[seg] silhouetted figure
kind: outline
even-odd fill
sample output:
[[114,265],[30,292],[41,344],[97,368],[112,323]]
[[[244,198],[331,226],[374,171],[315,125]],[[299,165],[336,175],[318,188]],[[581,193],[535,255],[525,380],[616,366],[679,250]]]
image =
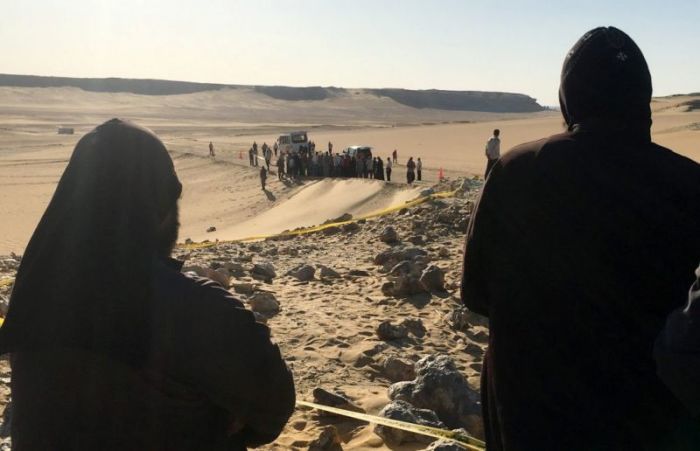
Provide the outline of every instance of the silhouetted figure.
[[178,199],[182,190],[166,147],[153,133],[115,118],[96,128],[78,142],[53,197],[27,247],[15,283],[6,320],[0,331],[0,354],[11,352],[13,413],[11,428],[12,447],[17,450],[240,450],[274,441],[295,407],[293,381],[276,345],[271,344],[269,329],[227,291],[209,280],[186,276],[180,272],[182,264],[169,258],[178,235]]
[[417,181],[421,181],[422,179],[422,162],[420,157],[418,157],[417,160],[416,165]]
[[392,153],[393,163],[396,164],[398,163],[398,153],[396,149],[394,149]]
[[262,190],[265,190],[267,175],[267,171],[265,167],[266,166],[262,166],[259,172],[260,179]]
[[487,158],[487,164],[484,177],[487,178],[491,170],[496,163],[500,157],[500,130],[496,128],[493,132],[493,136],[487,141],[485,148],[485,154]]
[[392,167],[392,160],[388,157],[387,156],[386,171],[386,178],[389,183],[391,181]]
[[412,184],[415,179],[415,171],[416,165],[412,157],[410,157],[406,165],[407,171],[407,182],[409,185]]
[[489,345],[482,373],[482,406],[489,450],[668,450],[693,449],[687,425],[691,415],[658,378],[652,355],[653,343],[670,311],[679,306],[690,283],[700,250],[700,165],[650,141],[652,80],[642,52],[627,35],[611,26],[587,32],[566,57],[561,75],[560,102],[568,132],[514,148],[494,163],[468,228],[461,297],[469,309],[490,317]]
[[209,145],[209,156],[213,158],[215,155],[214,146],[212,142],[210,140]]

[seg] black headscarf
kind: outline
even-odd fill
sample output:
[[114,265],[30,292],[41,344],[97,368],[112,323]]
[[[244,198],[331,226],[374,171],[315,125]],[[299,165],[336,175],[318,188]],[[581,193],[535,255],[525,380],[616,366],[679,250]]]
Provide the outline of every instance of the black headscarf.
[[176,238],[177,204],[181,189],[172,161],[163,143],[150,131],[119,119],[113,119],[99,126],[79,141],[51,200],[27,247],[17,275],[6,320],[0,332],[0,353],[55,347],[73,347],[105,354],[137,366],[143,363],[148,356],[151,318],[152,276],[155,261]]
[[613,27],[598,27],[584,34],[569,52],[563,65],[559,95],[561,110],[570,129],[578,127],[593,129],[599,132],[624,132],[627,138],[636,140],[640,138],[650,142],[651,111],[650,106],[652,91],[651,76],[645,59],[640,49],[630,37],[622,31]]

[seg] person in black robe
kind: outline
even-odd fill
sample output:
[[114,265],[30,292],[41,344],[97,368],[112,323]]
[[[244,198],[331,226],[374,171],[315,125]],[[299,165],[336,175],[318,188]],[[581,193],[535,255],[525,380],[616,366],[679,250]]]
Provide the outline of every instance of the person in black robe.
[[12,446],[15,451],[52,450],[240,450],[274,441],[294,409],[294,383],[276,345],[271,343],[269,328],[255,321],[253,314],[221,287],[205,279],[192,278],[179,272],[182,264],[169,258],[178,234],[178,200],[182,189],[166,147],[153,133],[116,118],[101,125],[79,140],[52,198],[27,247],[19,267],[6,319],[0,331],[0,353],[11,353],[12,379]]
[[679,306],[700,252],[700,165],[650,141],[652,79],[640,48],[620,29],[597,28],[583,35],[566,57],[561,75],[560,102],[568,132],[519,146],[504,155],[494,166],[480,196],[467,232],[461,296],[468,309],[489,317],[490,335],[482,373],[482,404],[488,450],[651,450],[692,449],[685,425],[690,414],[657,377],[652,352],[654,340],[670,311]]

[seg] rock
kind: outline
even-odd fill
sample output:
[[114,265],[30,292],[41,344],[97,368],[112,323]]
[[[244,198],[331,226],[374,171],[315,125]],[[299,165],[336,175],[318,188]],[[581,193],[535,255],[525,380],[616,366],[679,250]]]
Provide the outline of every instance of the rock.
[[367,271],[363,270],[353,269],[348,272],[348,275],[354,277],[366,277],[370,275]]
[[331,424],[327,426],[323,427],[318,437],[309,443],[308,450],[311,451],[342,451],[341,440],[337,428]]
[[409,209],[404,207],[399,210],[398,215],[404,215],[408,213],[409,213]]
[[189,237],[185,239],[185,244],[188,245],[193,244],[193,240]]
[[259,243],[253,243],[248,246],[248,250],[253,253],[261,253],[263,250],[263,246]]
[[450,255],[449,249],[445,248],[447,247],[441,247],[438,252],[438,256],[441,258],[448,258]]
[[425,243],[425,237],[421,235],[414,235],[410,237],[409,236],[408,241],[411,243],[415,245],[424,245]]
[[252,311],[262,314],[268,317],[273,316],[279,312],[279,303],[274,295],[274,294],[266,292],[256,292],[247,301]]
[[404,297],[425,292],[424,286],[420,283],[419,279],[421,272],[421,266],[412,261],[404,260],[393,267],[389,272],[389,277],[391,284],[382,287],[384,294],[396,297]]
[[[433,411],[417,408],[404,401],[397,400],[385,406],[378,415],[388,418],[420,425],[444,429],[445,426]],[[414,442],[429,443],[435,440],[434,438],[384,426],[378,425],[374,427],[374,432],[382,438],[385,442],[391,446],[397,446],[405,442]]]
[[207,234],[208,233],[214,232],[218,229],[215,228],[217,227],[211,226],[206,229]]
[[406,260],[414,260],[420,256],[427,256],[427,252],[419,247],[411,246],[398,246],[381,252],[375,256],[374,261],[375,265],[382,265],[386,271],[388,270],[400,262]]
[[243,265],[239,263],[235,262],[227,262],[222,265],[223,269],[224,268],[228,271],[231,276],[236,277],[242,277],[245,273]]
[[342,231],[345,233],[353,233],[359,231],[361,228],[359,224],[355,222],[351,222],[351,223],[344,224],[342,227]]
[[353,215],[349,214],[350,213],[346,213],[334,219],[329,219],[323,222],[322,225],[331,224],[349,221],[353,219]]
[[322,233],[325,235],[331,235],[339,233],[341,231],[340,227],[336,226],[330,226],[332,227],[328,227],[322,230]]
[[380,323],[376,330],[377,335],[380,339],[384,341],[388,341],[406,338],[408,335],[408,330],[405,326],[401,325],[395,325],[391,324],[391,322],[387,320]]
[[379,237],[380,241],[390,244],[396,243],[399,241],[397,232],[393,227],[389,226],[384,228]]
[[454,442],[447,440],[437,440],[424,449],[423,451],[467,451],[467,449],[461,446]]
[[314,277],[316,269],[314,267],[307,264],[303,264],[289,271],[287,274],[288,275],[297,279],[298,280],[303,282],[312,280]]
[[364,412],[362,409],[355,405],[347,398],[341,395],[331,392],[317,386],[312,392],[314,401],[315,403],[338,408],[348,409],[357,412]]
[[12,421],[13,407],[12,400],[5,407],[2,416],[2,423],[0,426],[0,437],[5,438],[10,437]]
[[394,357],[387,357],[382,364],[382,374],[392,382],[409,381],[415,379],[415,371],[413,363]]
[[445,355],[430,355],[420,360],[415,364],[416,378],[409,382],[399,382],[391,386],[389,390],[389,398],[394,401],[404,401],[418,408],[429,409],[435,412],[440,420],[452,428],[465,428],[473,434],[479,436],[483,436],[483,425],[481,421],[480,397],[478,392],[470,387],[466,379],[457,369],[451,358]]
[[420,197],[427,197],[435,193],[435,190],[432,188],[428,188],[423,190],[420,192]]
[[323,279],[329,279],[340,278],[341,276],[340,274],[331,268],[323,265],[317,265],[320,270],[320,278]]
[[250,283],[233,283],[231,286],[235,292],[239,294],[248,295],[248,296],[253,294],[255,290],[255,288],[254,284]]
[[417,337],[421,338],[426,335],[427,331],[421,319],[415,318],[417,319],[406,319],[402,321],[401,325],[405,327],[410,333]]
[[276,277],[275,267],[269,262],[263,263],[255,263],[251,271],[251,276],[258,279],[270,282],[274,278]]
[[420,277],[420,282],[427,291],[436,291],[441,292],[445,291],[445,275],[443,270],[435,265],[431,265],[423,271]]

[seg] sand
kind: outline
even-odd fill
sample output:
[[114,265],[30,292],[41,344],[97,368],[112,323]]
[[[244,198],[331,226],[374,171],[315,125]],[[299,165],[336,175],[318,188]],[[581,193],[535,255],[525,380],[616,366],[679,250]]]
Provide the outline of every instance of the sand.
[[[360,215],[405,202],[436,182],[440,170],[449,178],[482,174],[484,166],[483,146],[494,128],[502,129],[502,150],[561,131],[563,121],[557,112],[503,115],[412,109],[375,96],[332,99],[320,102],[284,102],[249,92],[225,91],[172,96],[90,93],[68,88],[0,88],[0,255],[21,254],[45,208],[79,137],[101,122],[115,116],[129,118],[154,130],[168,146],[185,189],[181,201],[181,240],[223,240],[279,232],[286,229],[317,224],[345,213]],[[310,391],[317,386],[343,393],[369,413],[376,413],[386,404],[389,382],[370,365],[360,364],[362,355],[380,344],[373,330],[381,319],[421,318],[429,331],[427,337],[384,349],[375,359],[393,354],[411,360],[440,351],[452,355],[472,386],[477,387],[486,328],[476,325],[465,334],[450,330],[444,318],[457,304],[462,232],[453,230],[431,238],[425,248],[447,275],[447,294],[400,301],[381,294],[381,285],[386,279],[371,260],[385,245],[375,237],[385,225],[398,224],[403,238],[413,233],[396,215],[368,221],[357,235],[314,236],[277,244],[265,243],[259,252],[246,245],[230,245],[211,250],[177,252],[191,264],[208,264],[249,254],[254,261],[273,260],[281,275],[298,263],[328,264],[344,276],[331,284],[316,280],[304,284],[282,275],[266,288],[275,292],[284,309],[269,324],[295,374],[300,399],[310,400]],[[371,145],[384,160],[396,148],[400,156],[392,184],[362,180],[308,180],[298,184],[284,184],[269,176],[267,194],[260,189],[257,169],[248,167],[246,151],[254,141],[271,144],[282,131],[305,128],[321,150],[332,140],[336,151],[353,144]],[[700,162],[700,111],[686,111],[687,97],[671,97],[654,100],[653,140]],[[325,424],[309,411],[298,410],[277,443],[264,449],[304,449]],[[344,449],[389,449],[370,427],[354,422],[337,423]],[[425,180],[411,189],[405,185],[404,163],[409,156],[423,158]],[[6,397],[7,366],[0,365],[0,404]],[[57,126],[75,126],[76,135],[56,135]],[[367,276],[358,277],[347,275],[350,269],[366,270]],[[214,142],[217,158],[207,157],[209,140]],[[421,449],[421,445],[408,445],[393,449]],[[6,270],[0,279],[13,275],[13,270]],[[7,289],[0,287],[0,295],[7,295]],[[441,247],[448,253],[438,257]]]

